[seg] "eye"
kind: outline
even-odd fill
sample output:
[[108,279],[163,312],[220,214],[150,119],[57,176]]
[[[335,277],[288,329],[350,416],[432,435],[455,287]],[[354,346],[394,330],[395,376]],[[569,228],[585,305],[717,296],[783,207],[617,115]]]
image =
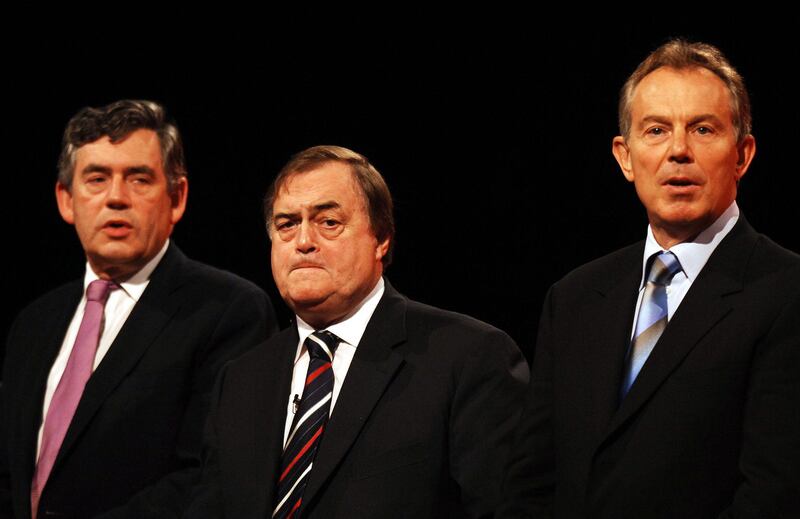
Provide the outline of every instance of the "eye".
[[143,174],[133,174],[128,177],[128,181],[135,185],[141,186],[145,186],[153,183],[153,179],[151,175],[142,173]]
[[276,229],[279,231],[289,230],[296,224],[290,220],[281,220],[283,221],[278,221],[274,224]]
[[342,228],[341,222],[333,218],[326,217],[328,218],[321,218],[317,224],[320,230],[326,233],[326,235],[338,234]]
[[344,230],[344,226],[341,221],[336,218],[329,216],[321,216],[316,221],[315,225],[322,235],[323,236],[329,239],[335,238]]
[[665,132],[663,128],[659,127],[655,127],[648,129],[646,133],[650,135],[656,136],[660,136],[664,134]]
[[706,135],[712,133],[713,131],[712,129],[706,126],[701,126],[696,129],[696,130],[698,134],[702,135]]

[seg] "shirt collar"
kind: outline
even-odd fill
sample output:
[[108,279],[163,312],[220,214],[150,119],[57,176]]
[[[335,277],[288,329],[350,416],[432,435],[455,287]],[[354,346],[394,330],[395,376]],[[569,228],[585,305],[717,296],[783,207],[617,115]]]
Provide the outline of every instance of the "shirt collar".
[[[669,249],[678,258],[683,272],[689,280],[695,280],[715,249],[722,240],[731,230],[736,223],[740,213],[738,206],[735,201],[711,225],[699,234],[694,240],[677,244]],[[642,262],[642,280],[640,284],[640,289],[644,284],[647,261],[651,256],[664,250],[655,239],[651,228],[649,225]]]
[[[326,328],[329,331],[339,337],[342,341],[354,347],[357,347],[374,312],[384,292],[385,286],[382,276],[373,289],[348,317],[341,321]],[[316,330],[298,316],[296,316],[296,321],[300,340],[300,344],[304,344],[306,338]],[[298,358],[301,352],[301,351],[298,351]]]
[[[135,301],[138,301],[147,286],[150,276],[163,257],[168,248],[170,241],[167,239],[161,250],[135,274],[125,281],[118,284],[119,288]],[[84,279],[84,294],[90,282],[99,279],[99,278],[87,261]]]

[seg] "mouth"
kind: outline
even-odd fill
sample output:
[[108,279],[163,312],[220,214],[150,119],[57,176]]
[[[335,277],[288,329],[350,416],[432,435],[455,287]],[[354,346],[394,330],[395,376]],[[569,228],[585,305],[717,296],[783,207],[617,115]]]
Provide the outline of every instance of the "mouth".
[[698,184],[687,177],[673,177],[668,179],[664,184],[665,185],[673,187],[683,187],[694,186]]
[[300,264],[292,266],[291,270],[312,269],[316,268],[319,269],[323,267],[321,265],[308,263],[302,263],[304,264]]
[[112,237],[123,237],[130,233],[132,229],[132,225],[128,222],[124,220],[109,220],[103,224],[102,229],[106,234]]
[[669,178],[662,182],[662,186],[667,190],[667,192],[677,196],[690,195],[700,189],[701,185],[689,177],[683,176],[675,176]]

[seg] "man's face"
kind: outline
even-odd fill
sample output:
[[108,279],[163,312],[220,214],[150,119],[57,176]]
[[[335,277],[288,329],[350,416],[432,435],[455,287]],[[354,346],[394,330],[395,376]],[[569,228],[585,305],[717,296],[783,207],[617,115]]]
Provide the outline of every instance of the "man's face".
[[68,187],[56,183],[56,194],[59,210],[63,219],[74,225],[91,267],[100,277],[121,280],[130,277],[158,253],[169,236],[175,223],[179,221],[185,209],[187,186],[185,178],[180,181],[172,195],[168,191],[167,179],[163,170],[159,139],[154,131],[139,128],[121,141],[113,143],[105,136],[78,149],[72,185]]
[[627,141],[620,137],[614,139],[613,152],[627,179],[634,183],[638,196],[645,207],[656,239],[665,248],[692,238],[715,221],[736,198],[737,182],[745,173],[755,152],[755,140],[749,135],[737,145],[730,94],[722,80],[710,71],[702,68],[680,69],[662,67],[647,75],[634,90],[631,106],[631,130]]
[[355,182],[349,166],[332,160],[310,171],[291,175],[276,195],[272,213],[272,223],[269,230],[272,242],[271,256],[273,276],[282,297],[294,312],[315,328],[323,328],[346,317],[374,287],[382,273],[382,259],[388,250],[389,239],[379,243],[372,231],[362,192]]

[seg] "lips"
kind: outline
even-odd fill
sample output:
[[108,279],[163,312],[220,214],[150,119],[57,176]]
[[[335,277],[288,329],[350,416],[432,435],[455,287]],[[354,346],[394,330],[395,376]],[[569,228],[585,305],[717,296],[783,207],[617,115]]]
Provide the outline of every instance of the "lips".
[[687,176],[671,176],[665,180],[662,184],[674,187],[683,187],[695,185],[698,185],[698,183]]
[[307,263],[302,263],[291,266],[291,270],[296,270],[314,268],[322,268],[322,266],[318,264],[314,263],[309,263],[305,262]]
[[677,196],[691,194],[700,188],[701,184],[691,177],[684,175],[673,175],[664,180],[661,185],[670,193]]
[[131,224],[127,220],[113,219],[115,220],[110,220],[104,223],[102,227],[103,232],[110,237],[119,238],[127,236],[133,228]]

